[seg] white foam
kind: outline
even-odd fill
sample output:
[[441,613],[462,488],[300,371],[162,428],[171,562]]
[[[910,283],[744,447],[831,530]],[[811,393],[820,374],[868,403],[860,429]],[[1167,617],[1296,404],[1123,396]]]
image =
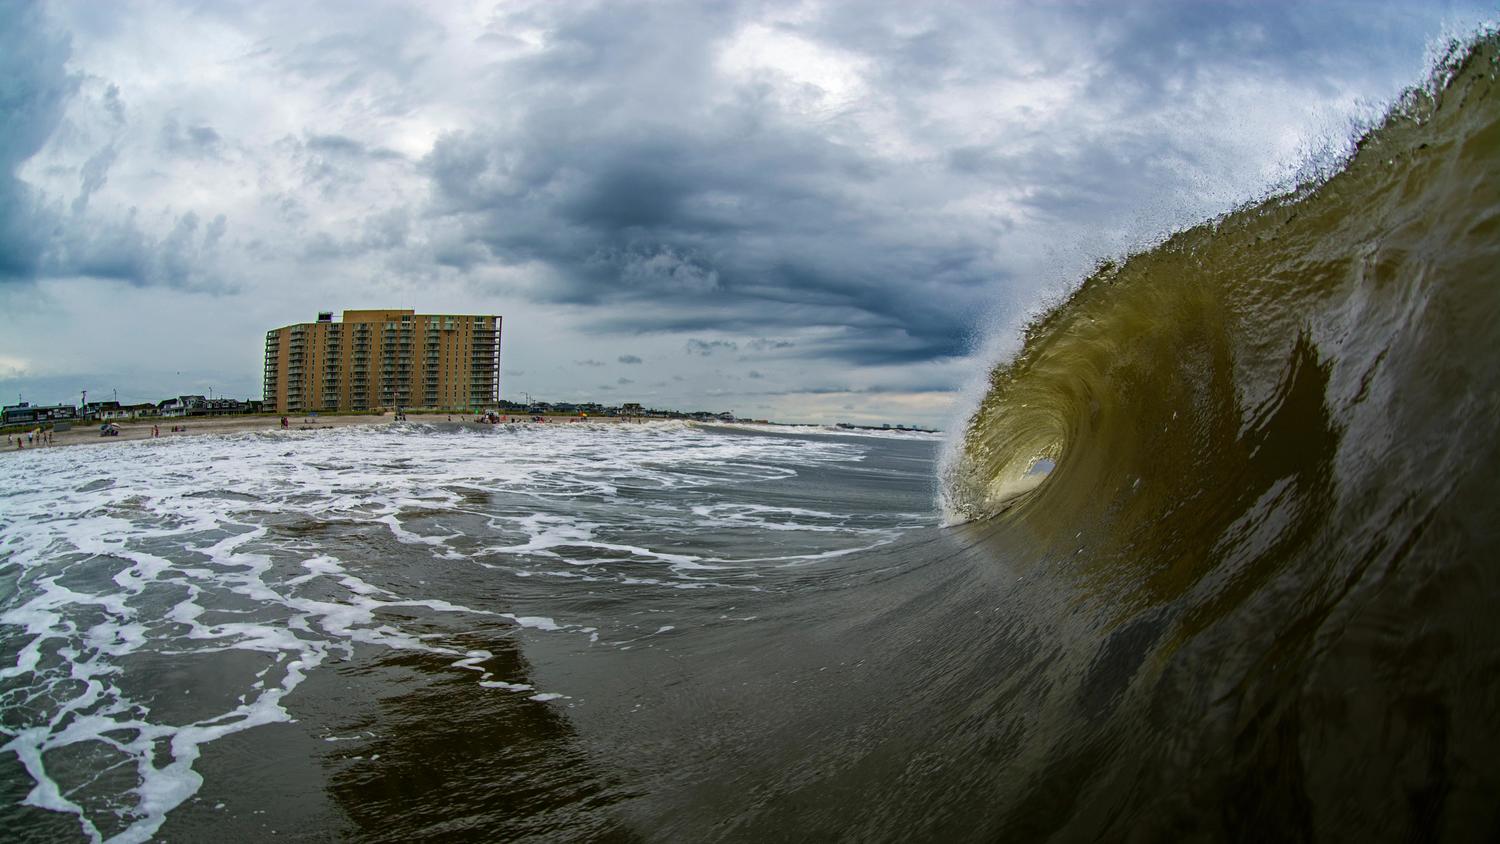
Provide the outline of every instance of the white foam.
[[[33,780],[26,803],[75,816],[85,837],[99,841],[126,819],[115,840],[144,841],[203,783],[194,767],[204,744],[238,731],[290,719],[285,703],[309,673],[363,645],[434,653],[487,690],[536,692],[524,678],[492,676],[489,650],[452,645],[426,627],[404,627],[395,606],[472,619],[502,619],[536,633],[601,639],[598,626],[523,607],[469,606],[423,593],[423,582],[387,584],[343,547],[283,527],[334,521],[400,546],[404,565],[466,566],[485,576],[549,576],[586,589],[603,580],[640,589],[758,589],[756,565],[805,563],[891,540],[905,526],[832,512],[724,500],[736,485],[790,478],[806,467],[857,464],[869,447],[854,437],[727,436],[690,425],[668,423],[624,426],[519,426],[505,438],[378,427],[143,441],[12,454],[0,482],[0,567],[18,586],[0,605],[0,633],[15,661],[0,668],[16,712],[30,712],[4,744]],[[215,712],[205,700],[194,721],[172,725],[125,692],[122,677],[131,655],[204,656],[227,652],[261,655]],[[127,807],[125,815],[98,817],[77,794],[87,784],[56,779],[45,763],[48,750],[95,741],[131,758],[135,785],[103,802]],[[642,535],[686,535],[723,528],[808,535],[841,548],[781,556],[736,557],[696,547],[656,547]],[[481,536],[466,536],[457,518],[488,525]],[[567,696],[546,691],[529,699],[550,702]],[[642,639],[678,630],[669,622]]]
[[523,627],[548,631],[557,631],[565,629],[550,618],[537,616],[522,617],[511,614],[502,614],[502,617],[508,618]]
[[482,680],[478,683],[481,687],[511,691],[533,691],[534,687],[527,684],[520,684],[501,681]]

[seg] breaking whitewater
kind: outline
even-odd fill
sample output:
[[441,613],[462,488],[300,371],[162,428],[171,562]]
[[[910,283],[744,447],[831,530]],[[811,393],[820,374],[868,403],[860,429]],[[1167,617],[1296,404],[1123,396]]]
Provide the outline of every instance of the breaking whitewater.
[[1489,839],[1500,826],[1500,620],[1500,536],[1500,99],[1494,36],[1457,51],[1326,179],[1195,228],[1097,273],[1028,330],[1022,351],[996,368],[972,418],[947,446],[936,438],[662,424],[515,427],[480,432],[407,425],[155,441],[12,454],[0,483],[0,821],[19,840],[119,839],[590,840]]

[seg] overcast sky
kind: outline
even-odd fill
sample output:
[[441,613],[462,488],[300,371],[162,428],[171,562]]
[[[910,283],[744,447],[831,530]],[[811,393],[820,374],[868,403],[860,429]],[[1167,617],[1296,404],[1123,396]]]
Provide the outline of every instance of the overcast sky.
[[502,396],[733,411],[781,420],[944,424],[963,390],[1029,312],[1064,292],[1089,266],[1267,191],[1422,77],[1428,52],[1494,14],[1494,3],[920,3],[260,2],[0,3],[0,400],[48,403],[89,399],[154,400],[182,393],[259,397],[264,331],[333,310],[385,307],[504,315]]

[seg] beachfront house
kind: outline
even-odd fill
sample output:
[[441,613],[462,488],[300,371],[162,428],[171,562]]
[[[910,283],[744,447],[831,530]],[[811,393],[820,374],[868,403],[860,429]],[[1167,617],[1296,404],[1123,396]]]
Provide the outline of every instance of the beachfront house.
[[163,417],[184,417],[192,415],[202,415],[208,399],[201,395],[184,395],[158,402],[159,415]]
[[87,420],[102,421],[112,421],[133,418],[133,414],[130,409],[122,405],[117,401],[112,401],[89,402],[84,405],[82,411],[82,418]]
[[158,415],[165,417],[192,417],[238,415],[260,413],[263,409],[263,403],[259,400],[242,400],[226,398],[206,398],[201,395],[184,395],[162,401],[156,406]]

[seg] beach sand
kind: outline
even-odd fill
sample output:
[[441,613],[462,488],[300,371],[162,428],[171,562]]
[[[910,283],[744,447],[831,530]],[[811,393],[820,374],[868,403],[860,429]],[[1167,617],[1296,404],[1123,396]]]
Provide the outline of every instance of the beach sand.
[[[12,442],[0,447],[0,453],[14,453],[31,449],[83,445],[99,445],[152,438],[153,424],[159,428],[161,439],[200,435],[280,430],[280,416],[246,416],[181,418],[165,418],[117,422],[120,432],[118,436],[102,437],[99,432],[101,422],[75,422],[70,431],[52,433],[52,445],[33,445],[17,450],[15,443],[17,436],[24,442],[25,434],[12,434]],[[321,415],[314,417],[288,417],[290,430],[315,430],[356,425],[393,424],[394,413],[380,415]],[[462,427],[488,427],[483,423],[476,423],[470,414],[447,414],[408,414],[407,423]],[[574,417],[546,416],[548,423],[613,423],[624,420],[612,417],[590,417],[584,420]],[[533,424],[531,416],[507,416],[510,421]]]

